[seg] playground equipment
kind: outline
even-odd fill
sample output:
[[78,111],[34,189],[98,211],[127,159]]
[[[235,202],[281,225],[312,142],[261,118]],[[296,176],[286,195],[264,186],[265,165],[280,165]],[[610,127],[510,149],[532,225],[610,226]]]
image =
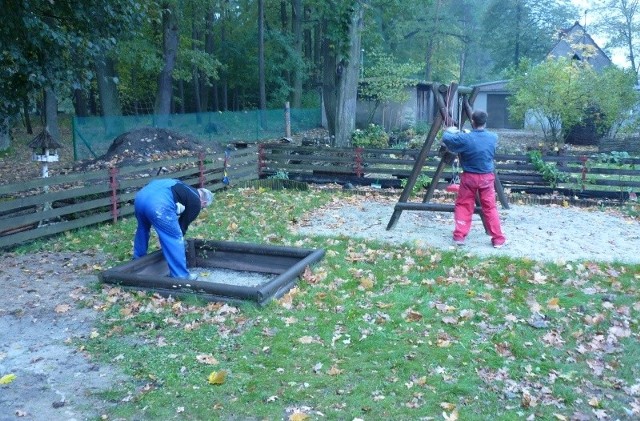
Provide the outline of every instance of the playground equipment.
[[[430,130],[417,158],[403,191],[395,207],[386,229],[390,230],[394,227],[403,211],[407,210],[418,211],[454,212],[454,204],[429,203],[432,198],[436,187],[446,166],[455,163],[456,155],[444,148],[439,151],[440,160],[428,189],[421,203],[409,202],[412,191],[424,166],[426,159],[436,137],[442,126],[457,126],[461,128],[466,120],[470,120],[473,110],[472,106],[478,93],[478,87],[471,88],[460,86],[453,81],[449,86],[435,83],[431,86],[436,105],[437,112]],[[508,209],[509,205],[501,183],[497,174],[495,174],[495,190],[503,208]],[[479,214],[486,229],[485,220],[481,210],[478,197],[476,197],[476,204],[475,213]],[[454,119],[454,111],[457,111],[458,119]],[[457,109],[453,109],[454,104],[457,104]]]

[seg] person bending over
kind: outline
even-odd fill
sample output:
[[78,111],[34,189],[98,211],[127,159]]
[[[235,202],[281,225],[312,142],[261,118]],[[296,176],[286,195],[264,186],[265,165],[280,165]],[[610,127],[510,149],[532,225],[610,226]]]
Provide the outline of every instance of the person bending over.
[[491,242],[494,247],[499,248],[506,244],[506,239],[502,232],[496,202],[494,165],[494,158],[498,138],[496,134],[485,130],[487,119],[487,112],[477,110],[472,113],[471,123],[474,130],[468,133],[460,132],[456,127],[450,127],[446,129],[442,139],[445,146],[452,152],[458,154],[463,172],[460,179],[460,186],[455,203],[454,212],[455,227],[453,233],[453,240],[456,245],[463,245],[471,227],[471,222],[475,207],[475,198],[477,193],[485,219],[487,232],[491,237]]
[[213,200],[213,194],[205,188],[194,189],[180,180],[172,179],[152,180],[136,194],[134,201],[135,214],[137,221],[137,227],[134,239],[133,259],[137,259],[147,254],[150,235],[150,228],[153,227],[158,236],[164,257],[168,264],[171,277],[195,280],[198,275],[190,274],[187,268],[184,237],[190,223],[195,220],[202,209],[210,205]]

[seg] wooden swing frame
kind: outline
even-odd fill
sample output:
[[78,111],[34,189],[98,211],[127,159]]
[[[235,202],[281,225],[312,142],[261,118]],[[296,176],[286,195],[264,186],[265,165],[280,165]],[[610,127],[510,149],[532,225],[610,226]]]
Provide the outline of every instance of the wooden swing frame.
[[[470,120],[473,110],[472,106],[479,92],[478,87],[471,88],[460,86],[453,81],[449,86],[435,83],[431,87],[437,106],[437,112],[430,130],[418,156],[402,193],[395,207],[386,229],[390,230],[395,226],[403,211],[425,211],[454,212],[454,204],[430,203],[438,183],[446,166],[451,164],[457,156],[445,148],[440,155],[440,160],[427,191],[423,198],[422,203],[408,202],[411,194],[428,156],[430,150],[441,127],[445,121],[461,128],[466,120]],[[503,208],[510,209],[504,190],[497,173],[495,173],[495,189]],[[460,120],[456,122],[452,112],[453,99],[457,93],[461,100]],[[474,212],[480,215],[486,232],[486,221],[480,205],[479,197],[476,195],[476,206]]]

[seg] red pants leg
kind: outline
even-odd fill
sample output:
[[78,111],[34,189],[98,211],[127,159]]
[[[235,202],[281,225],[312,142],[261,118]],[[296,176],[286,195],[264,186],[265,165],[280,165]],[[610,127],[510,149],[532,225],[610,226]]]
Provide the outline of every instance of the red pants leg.
[[483,174],[479,175],[477,185],[482,211],[484,215],[487,232],[491,237],[491,241],[493,245],[498,245],[503,244],[506,240],[502,232],[499,216],[496,204],[495,181],[495,175],[492,173],[488,174]]
[[454,241],[464,241],[470,230],[473,215],[475,207],[475,194],[476,190],[473,175],[475,174],[463,173],[460,179],[460,185],[455,202],[454,215],[455,226],[453,234]]

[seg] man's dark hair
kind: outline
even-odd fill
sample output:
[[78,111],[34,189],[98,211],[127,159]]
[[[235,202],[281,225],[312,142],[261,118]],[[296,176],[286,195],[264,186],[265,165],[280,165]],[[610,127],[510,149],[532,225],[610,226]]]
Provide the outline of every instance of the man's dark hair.
[[487,119],[488,116],[486,112],[479,110],[477,110],[472,112],[472,120],[474,124],[474,127],[480,127],[486,125]]

